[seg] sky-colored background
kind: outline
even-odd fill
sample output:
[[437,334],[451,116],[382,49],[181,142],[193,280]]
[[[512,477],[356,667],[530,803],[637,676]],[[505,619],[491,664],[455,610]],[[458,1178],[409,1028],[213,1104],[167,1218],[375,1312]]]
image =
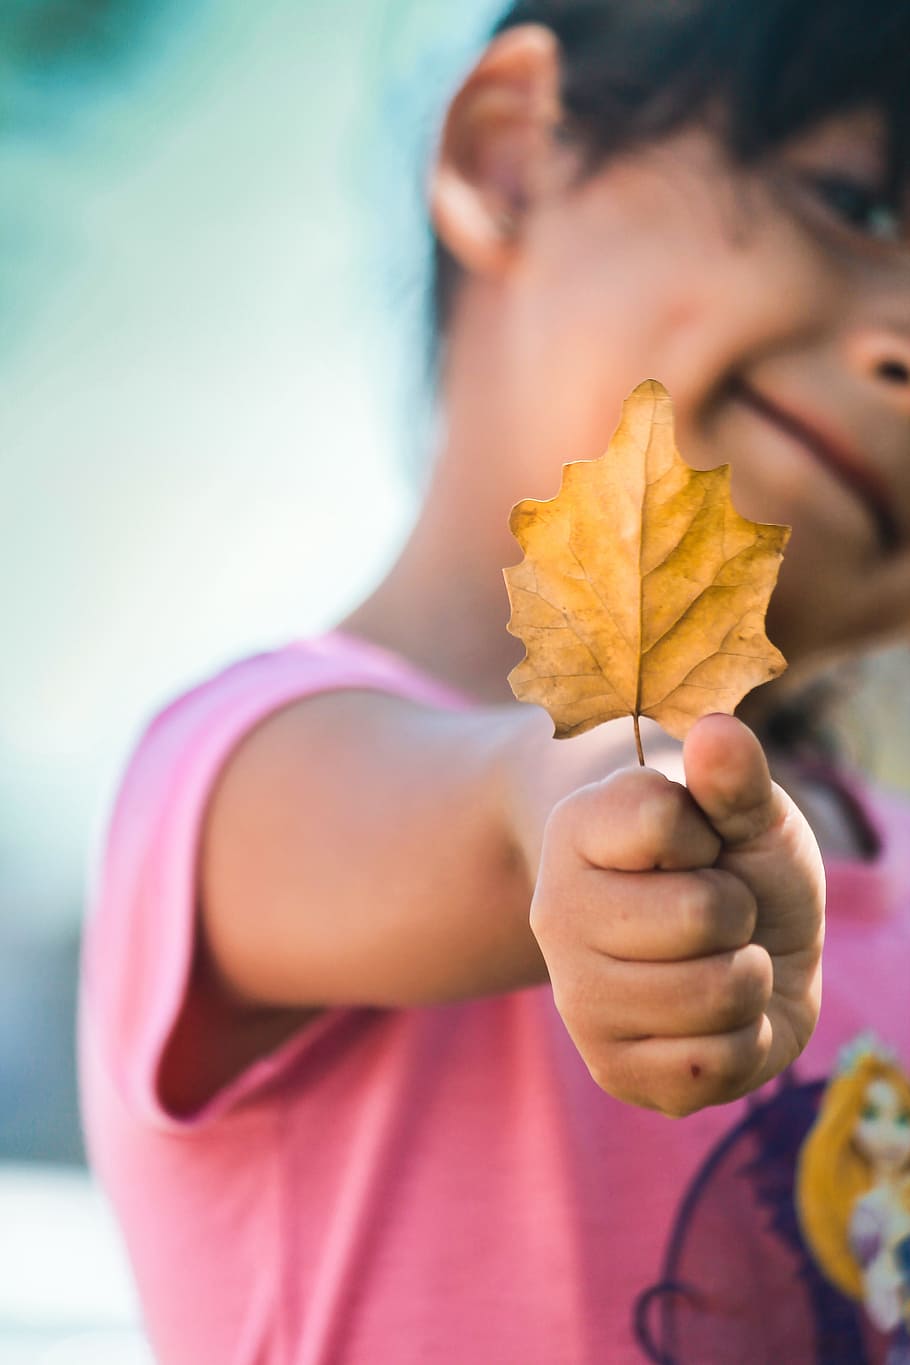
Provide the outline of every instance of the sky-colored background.
[[441,96],[463,59],[485,7],[347,0],[191,0],[183,6],[164,4],[137,30],[130,59],[99,64],[96,74],[32,82],[21,105],[29,115],[0,144],[1,238],[11,241],[6,316],[0,324],[0,443],[4,466],[0,532],[0,608],[6,644],[0,678],[0,908],[34,925],[79,918],[86,865],[124,752],[142,719],[173,692],[233,656],[326,624],[373,580],[401,538],[413,508],[420,408],[407,420],[407,362],[419,382],[418,330],[422,283],[421,168]]

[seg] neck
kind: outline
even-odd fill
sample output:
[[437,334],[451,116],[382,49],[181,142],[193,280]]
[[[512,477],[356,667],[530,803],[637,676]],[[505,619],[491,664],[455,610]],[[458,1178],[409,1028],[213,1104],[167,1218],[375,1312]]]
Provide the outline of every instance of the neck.
[[506,679],[509,671],[522,657],[522,646],[506,632],[509,607],[501,569],[521,557],[508,532],[482,522],[470,503],[446,477],[450,457],[442,456],[426,506],[396,564],[374,593],[341,623],[343,628],[400,654],[435,677],[483,702],[498,703],[512,699]]
[[509,605],[498,564],[483,573],[479,552],[477,562],[467,567],[450,547],[432,539],[426,526],[417,528],[394,568],[367,601],[341,623],[341,628],[399,654],[438,679],[482,702],[497,703],[513,699],[505,676],[521,658],[521,645],[506,632]]
[[522,659],[523,647],[505,630],[510,611],[501,569],[519,561],[521,553],[507,526],[516,487],[531,496],[550,496],[556,489],[535,487],[532,458],[541,447],[542,433],[529,431],[519,403],[512,401],[492,318],[470,318],[447,354],[444,407],[447,418],[421,514],[397,563],[372,595],[342,623],[343,628],[403,655],[441,680],[484,702],[497,703],[512,700],[506,674]]

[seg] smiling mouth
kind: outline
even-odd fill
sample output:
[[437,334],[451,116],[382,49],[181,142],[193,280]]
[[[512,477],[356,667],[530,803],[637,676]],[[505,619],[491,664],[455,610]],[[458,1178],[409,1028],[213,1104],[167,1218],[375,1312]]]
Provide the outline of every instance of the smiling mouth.
[[890,506],[888,491],[882,480],[853,454],[794,415],[781,409],[741,381],[735,381],[732,395],[790,436],[799,440],[812,456],[832,474],[862,502],[874,524],[881,549],[889,554],[897,550],[904,537]]

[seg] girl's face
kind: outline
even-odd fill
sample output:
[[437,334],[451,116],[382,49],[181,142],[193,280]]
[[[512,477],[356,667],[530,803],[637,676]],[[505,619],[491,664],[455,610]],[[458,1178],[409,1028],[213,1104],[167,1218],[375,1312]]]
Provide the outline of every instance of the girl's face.
[[[553,170],[558,152],[523,199],[509,264],[470,280],[456,324],[487,357],[474,371],[508,417],[509,445],[521,451],[522,468],[510,470],[512,498],[552,496],[563,461],[596,457],[605,449],[626,394],[645,377],[659,378],[674,399],[679,449],[696,468],[732,463],[734,503],[748,518],[792,524],[793,534],[769,616],[769,634],[791,660],[831,655],[910,625],[910,246],[906,216],[885,201],[884,135],[878,114],[859,112],[831,120],[773,153],[758,171],[731,166],[715,136],[698,127],[610,161],[585,179]],[[501,184],[520,180],[523,167],[509,164],[507,147],[497,163]]]
[[861,1153],[875,1169],[885,1174],[898,1174],[910,1160],[910,1113],[894,1086],[881,1077],[868,1083],[864,1096],[863,1105],[854,1134],[854,1142]]
[[560,459],[592,457],[605,447],[623,396],[643,378],[658,377],[675,399],[678,443],[685,458],[699,469],[731,462],[735,505],[752,519],[792,524],[793,536],[770,620],[773,637],[787,654],[825,653],[910,621],[910,248],[906,219],[883,202],[884,159],[880,128],[870,116],[835,120],[780,152],[760,175],[729,168],[713,138],[692,131],[607,169],[535,220],[534,270],[518,341],[520,352],[536,351],[527,367],[531,408],[544,401],[558,417]]

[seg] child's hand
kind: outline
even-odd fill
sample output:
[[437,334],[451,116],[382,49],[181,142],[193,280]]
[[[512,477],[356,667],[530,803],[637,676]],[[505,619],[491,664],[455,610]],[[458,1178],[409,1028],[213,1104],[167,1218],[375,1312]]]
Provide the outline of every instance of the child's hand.
[[548,820],[530,922],[549,968],[556,1004],[578,1049],[598,1084],[615,1097],[677,1116],[742,1096],[777,1074],[799,1055],[812,1033],[819,1011],[824,910],[824,873],[814,837],[795,805],[770,779],[761,746],[749,730],[730,716],[709,716],[695,725],[683,749],[688,790],[650,769],[622,769],[601,783],[580,789],[559,803]]

